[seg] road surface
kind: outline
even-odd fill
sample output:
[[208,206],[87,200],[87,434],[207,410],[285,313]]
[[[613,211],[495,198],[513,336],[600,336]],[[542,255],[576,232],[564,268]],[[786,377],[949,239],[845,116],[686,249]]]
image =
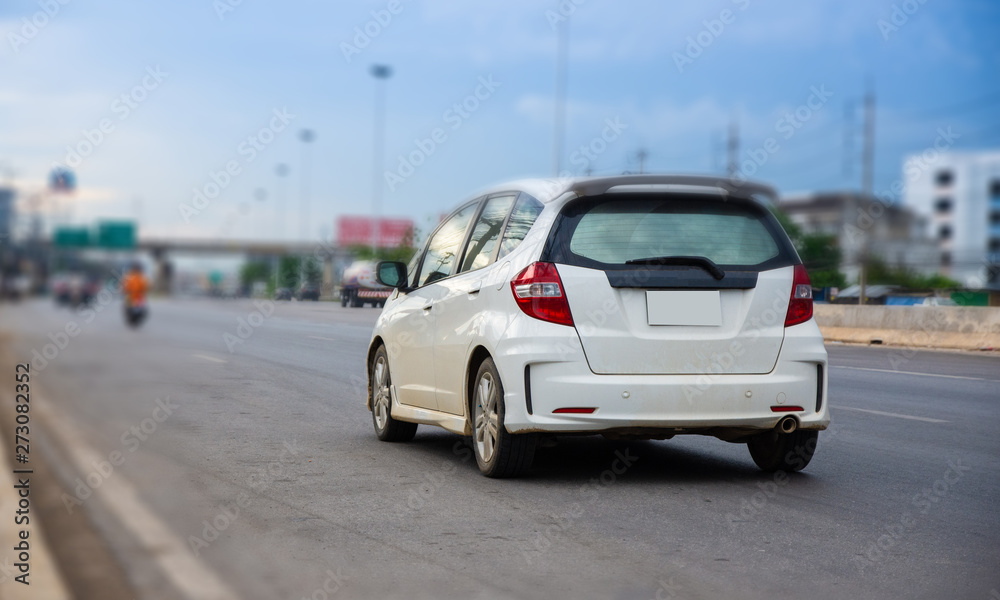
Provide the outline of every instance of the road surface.
[[[81,598],[387,598],[806,598],[1000,598],[1000,440],[1000,357],[829,345],[832,427],[821,435],[817,454],[805,472],[784,477],[758,472],[745,447],[702,437],[677,437],[670,441],[614,443],[599,437],[566,437],[539,452],[529,478],[497,481],[482,477],[463,438],[423,425],[412,444],[378,443],[364,401],[363,356],[377,312],[322,303],[281,303],[265,317],[248,301],[175,300],[153,303],[150,321],[138,332],[126,329],[116,302],[93,314],[58,309],[45,300],[0,307],[6,372],[18,361],[32,361],[37,455],[49,469],[48,512],[41,513],[70,589]],[[0,585],[0,599],[18,597],[9,578]]]

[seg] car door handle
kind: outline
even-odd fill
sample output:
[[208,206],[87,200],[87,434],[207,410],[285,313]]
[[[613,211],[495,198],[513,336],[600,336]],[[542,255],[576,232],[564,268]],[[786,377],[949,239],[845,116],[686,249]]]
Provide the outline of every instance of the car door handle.
[[470,296],[475,296],[481,291],[482,281],[478,281],[473,283],[467,291]]
[[423,312],[424,311],[430,311],[433,307],[433,303],[429,303],[422,307]]

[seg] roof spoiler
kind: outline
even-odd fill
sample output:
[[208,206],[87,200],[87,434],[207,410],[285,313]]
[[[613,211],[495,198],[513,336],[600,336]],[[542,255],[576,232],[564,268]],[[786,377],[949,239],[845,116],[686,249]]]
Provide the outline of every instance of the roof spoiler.
[[748,198],[755,195],[764,196],[771,204],[776,204],[778,199],[777,189],[762,183],[723,177],[691,175],[627,175],[616,177],[605,177],[581,180],[572,184],[570,190],[581,196],[592,196],[604,194],[618,187],[661,186],[677,186],[702,188],[718,190],[725,195]]

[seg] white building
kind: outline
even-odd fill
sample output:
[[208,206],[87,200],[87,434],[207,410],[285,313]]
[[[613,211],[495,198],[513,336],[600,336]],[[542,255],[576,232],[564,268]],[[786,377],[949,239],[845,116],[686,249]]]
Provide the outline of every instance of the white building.
[[908,157],[904,164],[903,175],[905,183],[902,203],[926,219],[928,237],[935,239],[941,251],[941,272],[971,287],[987,287],[1000,289],[1000,151],[952,152],[932,155],[925,154]]

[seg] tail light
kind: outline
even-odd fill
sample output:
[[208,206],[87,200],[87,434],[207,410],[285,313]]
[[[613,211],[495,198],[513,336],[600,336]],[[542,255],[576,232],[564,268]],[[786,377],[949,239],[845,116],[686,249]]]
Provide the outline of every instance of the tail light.
[[560,278],[554,263],[536,262],[527,267],[511,280],[511,286],[515,301],[525,314],[541,320],[564,325],[573,326],[573,320]]
[[804,265],[798,264],[794,268],[791,296],[785,319],[785,328],[808,321],[813,316],[813,308],[812,289],[809,277]]

